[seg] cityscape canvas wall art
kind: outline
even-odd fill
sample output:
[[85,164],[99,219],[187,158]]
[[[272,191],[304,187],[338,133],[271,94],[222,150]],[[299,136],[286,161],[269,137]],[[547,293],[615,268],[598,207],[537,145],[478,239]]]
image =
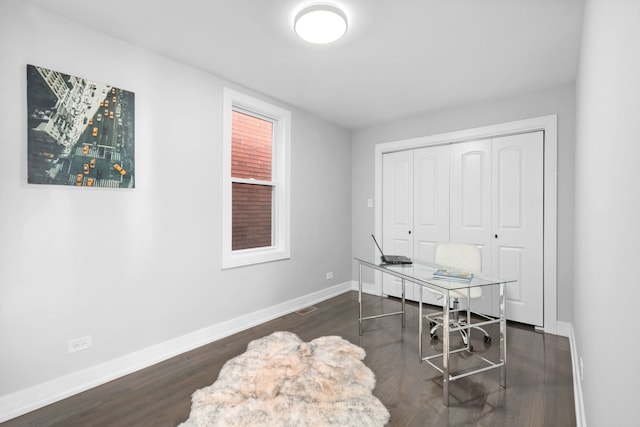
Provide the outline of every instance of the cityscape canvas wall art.
[[134,93],[107,84],[94,82],[34,65],[27,65],[28,152],[28,183],[111,188],[135,188],[134,135]]

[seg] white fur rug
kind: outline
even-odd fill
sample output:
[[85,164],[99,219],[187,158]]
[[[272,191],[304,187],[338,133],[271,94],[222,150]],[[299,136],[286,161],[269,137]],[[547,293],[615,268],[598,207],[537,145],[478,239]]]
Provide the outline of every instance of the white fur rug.
[[383,426],[389,421],[389,412],[372,393],[375,386],[374,374],[362,361],[365,357],[365,350],[337,336],[320,337],[306,344],[292,332],[276,332],[270,335],[250,342],[246,352],[226,362],[214,384],[196,391],[192,396],[191,416],[181,427],[210,426],[289,426],[293,427],[314,426]]

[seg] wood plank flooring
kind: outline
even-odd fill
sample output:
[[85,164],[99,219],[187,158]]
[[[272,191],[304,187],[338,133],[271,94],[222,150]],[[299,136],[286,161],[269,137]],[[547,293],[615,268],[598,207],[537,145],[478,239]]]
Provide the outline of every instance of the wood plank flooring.
[[[450,383],[450,407],[442,405],[442,375],[427,364],[418,362],[417,338],[418,318],[415,304],[408,305],[406,328],[402,330],[399,316],[370,320],[365,323],[363,337],[358,336],[358,305],[356,292],[349,292],[315,305],[318,309],[304,316],[293,313],[231,336],[1,424],[2,427],[26,426],[175,426],[189,417],[191,393],[214,382],[222,365],[229,359],[244,352],[248,342],[279,330],[289,330],[305,341],[327,335],[339,335],[366,350],[365,364],[375,372],[377,382],[374,393],[391,412],[390,426],[576,426],[569,342],[567,338],[535,332],[531,327],[509,323],[507,330],[507,389],[501,389],[497,369]],[[365,314],[374,314],[398,310],[399,304],[397,300],[364,295]],[[480,332],[471,336],[475,352],[490,357],[497,356],[497,344],[484,344]],[[431,341],[427,334],[426,349],[433,352],[441,348],[441,341]],[[462,358],[451,365],[469,363]],[[452,334],[452,341],[455,345],[460,339]],[[496,329],[489,329],[495,338]]]

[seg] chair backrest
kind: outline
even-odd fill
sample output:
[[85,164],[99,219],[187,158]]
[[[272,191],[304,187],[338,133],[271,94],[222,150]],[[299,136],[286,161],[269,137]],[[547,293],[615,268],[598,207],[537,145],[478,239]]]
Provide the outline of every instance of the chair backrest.
[[482,271],[481,251],[477,246],[469,244],[449,243],[441,243],[436,246],[435,257],[435,262],[444,266],[450,267],[461,270],[476,273],[481,273]]

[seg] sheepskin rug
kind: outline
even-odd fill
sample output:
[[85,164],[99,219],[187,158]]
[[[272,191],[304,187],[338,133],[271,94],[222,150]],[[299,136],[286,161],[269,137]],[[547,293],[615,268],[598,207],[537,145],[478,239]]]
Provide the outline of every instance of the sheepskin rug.
[[246,352],[226,362],[214,384],[196,391],[192,396],[192,405],[189,419],[180,427],[211,426],[289,426],[293,427],[314,426],[383,426],[389,421],[389,412],[372,393],[375,386],[374,374],[362,361],[365,357],[365,350],[337,336],[320,337],[307,343],[291,332],[276,332],[270,335],[250,342]]

